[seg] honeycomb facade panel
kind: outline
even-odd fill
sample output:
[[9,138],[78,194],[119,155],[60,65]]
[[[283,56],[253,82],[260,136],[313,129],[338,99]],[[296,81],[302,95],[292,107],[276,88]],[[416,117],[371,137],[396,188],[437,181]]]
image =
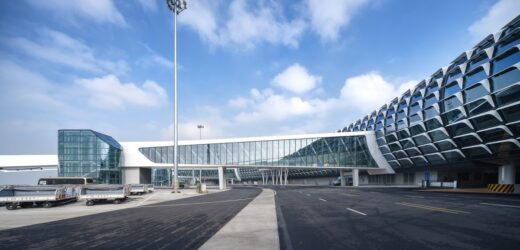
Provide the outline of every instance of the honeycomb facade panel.
[[429,77],[421,81],[414,87],[367,116],[346,127],[346,131],[358,131],[375,130],[378,147],[392,168],[421,167],[471,162],[477,160],[484,160],[488,162],[520,159],[520,17],[518,16],[499,31],[486,37],[474,47],[460,54],[448,65],[437,70]]

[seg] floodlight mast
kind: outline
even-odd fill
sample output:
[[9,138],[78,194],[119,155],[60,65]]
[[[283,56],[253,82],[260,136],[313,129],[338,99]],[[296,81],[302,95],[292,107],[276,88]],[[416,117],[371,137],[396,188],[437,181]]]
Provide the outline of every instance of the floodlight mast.
[[174,156],[173,160],[174,164],[174,178],[173,183],[174,189],[174,193],[178,193],[179,184],[178,175],[178,113],[178,109],[177,86],[177,15],[187,8],[186,1],[184,0],[166,0],[168,7],[174,14],[174,60]]
[[[197,126],[198,130],[199,128],[199,140],[203,139],[202,138],[202,130],[204,127],[204,125],[200,124],[198,125]],[[202,171],[202,168],[199,168],[199,182],[202,183],[202,178],[201,180],[202,173],[201,175]]]

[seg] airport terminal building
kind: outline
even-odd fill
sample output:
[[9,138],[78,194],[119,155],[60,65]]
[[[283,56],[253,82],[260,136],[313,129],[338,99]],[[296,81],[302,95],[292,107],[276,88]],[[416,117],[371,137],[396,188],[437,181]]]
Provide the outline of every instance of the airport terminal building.
[[[219,180],[221,186],[227,182],[291,183],[326,184],[340,175],[342,184],[354,184],[421,185],[424,180],[449,182],[456,181],[456,185],[463,187],[475,187],[493,183],[510,184],[519,183],[520,147],[520,16],[497,32],[488,36],[471,49],[460,54],[447,66],[437,70],[414,87],[361,119],[333,133],[246,138],[183,141],[179,141],[179,178]],[[110,136],[89,129],[72,130],[66,129],[58,131],[58,153],[56,164],[60,176],[90,176],[103,183],[153,183],[157,185],[170,185],[174,150],[172,142],[119,142]],[[0,162],[0,169],[18,169],[22,165],[13,160]]]

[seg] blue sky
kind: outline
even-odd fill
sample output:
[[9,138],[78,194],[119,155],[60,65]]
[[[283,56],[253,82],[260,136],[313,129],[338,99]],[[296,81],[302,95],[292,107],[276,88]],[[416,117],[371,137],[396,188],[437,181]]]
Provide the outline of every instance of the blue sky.
[[[310,0],[294,1],[190,0],[186,11],[178,17],[178,42],[180,139],[199,138],[197,124],[204,124],[203,138],[214,138],[328,132],[335,131],[362,117],[449,63],[462,52],[469,49],[488,34],[494,32],[520,13],[520,4],[514,0],[422,0]],[[61,128],[89,128],[111,135],[120,141],[139,140],[164,140],[172,138],[173,23],[171,14],[162,0],[121,1],[99,0],[93,1],[36,0],[32,1],[0,1],[0,154],[47,154],[56,152],[57,130]]]

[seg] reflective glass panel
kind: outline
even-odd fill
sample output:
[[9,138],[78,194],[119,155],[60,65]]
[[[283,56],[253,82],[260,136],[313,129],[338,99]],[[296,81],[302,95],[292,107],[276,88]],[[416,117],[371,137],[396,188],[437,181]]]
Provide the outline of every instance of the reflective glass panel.
[[493,74],[494,74],[498,73],[511,66],[519,62],[520,60],[520,52],[516,49],[512,51],[511,51],[504,55],[494,60],[493,59],[492,66]]

